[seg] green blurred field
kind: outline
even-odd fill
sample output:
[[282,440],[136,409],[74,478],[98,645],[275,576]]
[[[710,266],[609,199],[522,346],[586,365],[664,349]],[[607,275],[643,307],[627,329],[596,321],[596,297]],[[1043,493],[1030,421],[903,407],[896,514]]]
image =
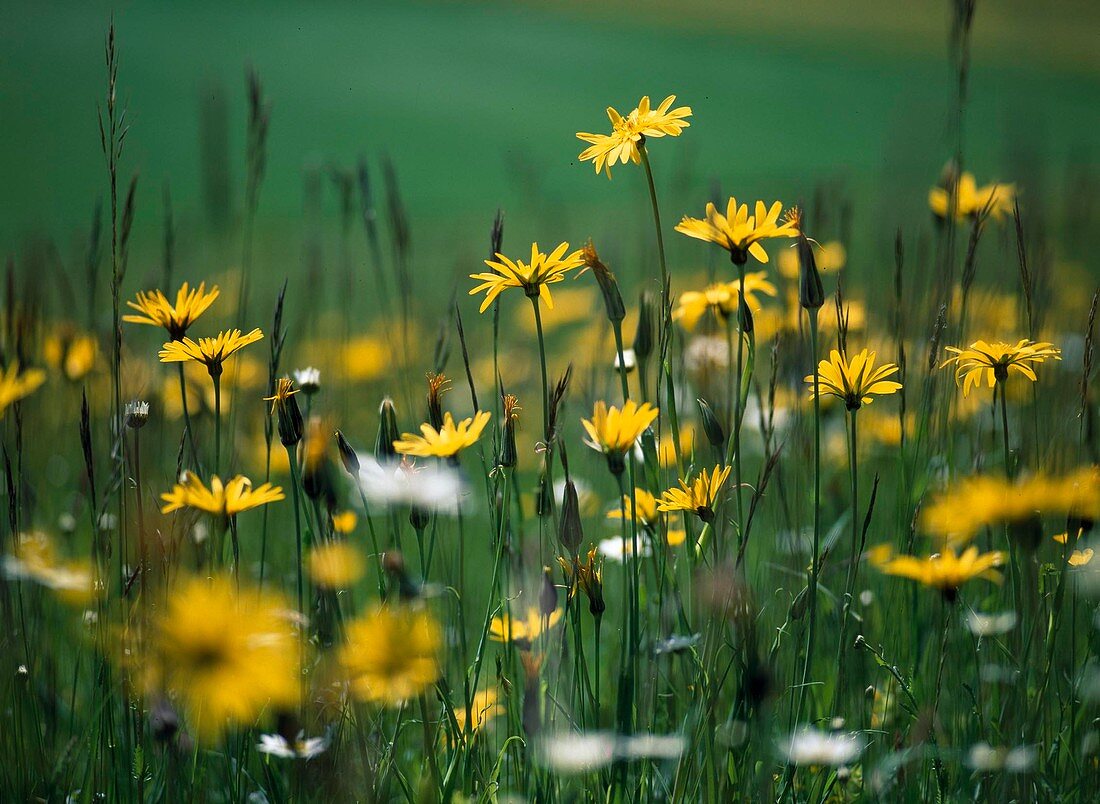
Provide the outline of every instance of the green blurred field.
[[[155,240],[163,184],[169,181],[182,228],[201,219],[199,94],[221,86],[228,95],[236,204],[243,170],[244,68],[255,65],[274,104],[268,175],[261,203],[261,252],[293,272],[301,211],[303,166],[390,155],[396,164],[418,243],[448,244],[459,258],[480,254],[488,222],[498,205],[506,208],[514,241],[581,237],[621,228],[625,212],[634,228],[641,179],[637,171],[623,170],[612,184],[576,164],[576,130],[600,130],[608,103],[630,108],[642,94],[676,93],[696,110],[693,126],[676,148],[654,150],[670,218],[697,208],[714,180],[738,196],[802,193],[821,181],[839,181],[862,201],[860,212],[897,208],[896,220],[918,208],[951,150],[947,131],[952,82],[946,54],[947,6],[934,3],[713,4],[695,0],[672,7],[665,4],[433,3],[127,3],[113,7],[122,56],[120,84],[133,122],[124,164],[142,173],[137,230]],[[58,5],[19,2],[0,10],[0,101],[4,133],[0,159],[0,238],[11,252],[27,233],[46,234],[65,244],[87,228],[93,203],[106,187],[96,125],[96,102],[103,94],[102,42],[113,6],[99,2]],[[1090,43],[1100,11],[1093,3],[1060,3],[1049,9],[1014,2],[980,9],[967,131],[967,160],[980,176],[1008,176],[1008,168],[1043,164],[1056,175],[1010,177],[1044,187],[1098,164],[1095,133],[1100,127],[1100,61]],[[183,260],[198,247],[182,241]]]

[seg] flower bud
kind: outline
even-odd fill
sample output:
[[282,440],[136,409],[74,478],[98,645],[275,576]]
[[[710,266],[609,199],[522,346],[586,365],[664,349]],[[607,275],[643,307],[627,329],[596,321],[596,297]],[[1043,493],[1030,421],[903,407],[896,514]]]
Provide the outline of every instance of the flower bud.
[[336,430],[335,435],[337,442],[338,450],[344,467],[348,474],[353,477],[357,477],[360,469],[360,463],[357,455],[352,447],[340,430]]
[[543,617],[550,617],[558,606],[558,596],[557,589],[553,582],[551,571],[549,567],[544,567],[542,584],[539,598],[540,612]]
[[380,414],[379,429],[375,447],[375,452],[380,460],[391,460],[396,459],[397,453],[394,447],[394,442],[400,439],[400,433],[397,425],[395,408],[392,399],[385,397],[380,406]]
[[565,484],[559,528],[559,540],[569,554],[575,556],[583,539],[582,525],[579,507],[579,499],[576,486],[570,478]]
[[797,249],[799,260],[799,303],[805,309],[818,309],[824,305],[824,292],[811,243],[804,234],[800,234],[797,245]]
[[709,404],[705,399],[700,398],[696,400],[700,410],[704,432],[711,446],[719,450],[723,449],[726,441],[724,429],[717,416]]
[[653,351],[653,313],[651,297],[647,294],[642,292],[639,299],[639,311],[637,327],[633,343],[633,348],[637,361],[643,363]]
[[586,267],[592,270],[599,285],[604,300],[607,317],[613,323],[621,322],[625,317],[625,309],[616,279],[610,270],[600,259],[590,239],[584,247],[583,252]]

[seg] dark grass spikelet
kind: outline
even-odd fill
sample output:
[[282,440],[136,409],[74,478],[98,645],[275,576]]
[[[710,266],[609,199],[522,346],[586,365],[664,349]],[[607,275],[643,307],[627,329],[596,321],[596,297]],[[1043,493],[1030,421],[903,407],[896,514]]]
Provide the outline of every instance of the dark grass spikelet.
[[549,431],[546,435],[546,442],[548,447],[552,447],[558,430],[562,405],[567,395],[572,378],[574,364],[570,363],[551,391],[550,398],[550,406],[548,418]]

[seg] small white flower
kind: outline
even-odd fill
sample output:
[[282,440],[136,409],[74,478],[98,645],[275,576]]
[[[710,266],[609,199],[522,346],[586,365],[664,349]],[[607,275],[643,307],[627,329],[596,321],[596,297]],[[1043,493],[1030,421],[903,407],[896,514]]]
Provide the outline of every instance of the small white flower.
[[1011,630],[1016,625],[1017,617],[1015,611],[1009,611],[993,614],[988,614],[970,610],[966,616],[966,625],[972,634],[979,637],[1001,635]]
[[304,733],[300,732],[293,744],[289,742],[281,734],[260,734],[260,742],[257,746],[257,751],[282,758],[295,759],[293,758],[310,759],[319,755],[327,749],[328,743],[324,737],[304,738]]
[[831,734],[810,728],[793,735],[781,745],[782,752],[793,765],[839,766],[849,764],[858,757],[864,747],[861,740],[853,734]]
[[314,367],[307,367],[302,369],[298,369],[293,372],[293,379],[300,389],[307,395],[312,394],[319,390],[320,386],[320,370]]
[[1010,749],[1003,747],[994,747],[985,742],[979,742],[971,747],[968,757],[967,764],[976,771],[983,772],[1004,771],[1008,773],[1019,773],[1026,772],[1033,765],[1035,757],[1035,748],[1031,746],[1021,746]]
[[74,533],[77,524],[75,516],[70,513],[66,512],[58,516],[58,527],[61,532],[66,533]]
[[[621,537],[611,537],[600,541],[597,547],[598,553],[606,558],[620,563],[633,553],[633,540],[630,536],[625,540]],[[638,548],[639,556],[646,557],[652,554],[648,541],[643,535],[639,534],[638,539]]]
[[108,512],[104,512],[100,517],[97,523],[99,530],[106,532],[112,531],[117,528],[118,520],[117,516]]
[[634,349],[630,348],[625,348],[622,353],[622,364],[620,364],[619,355],[617,351],[614,357],[613,367],[617,372],[624,365],[627,372],[633,371],[636,367],[637,363],[636,355]]
[[369,503],[387,506],[410,505],[426,510],[450,514],[457,513],[460,498],[465,493],[465,484],[457,471],[445,466],[433,466],[417,467],[409,460],[381,463],[374,456],[360,454],[359,484]]
[[538,748],[542,763],[558,772],[567,773],[587,772],[607,765],[616,760],[630,760],[647,759],[664,760],[677,759],[683,752],[686,743],[681,735],[657,735],[647,734],[624,736],[603,732],[593,732],[584,734],[560,734],[543,740]]

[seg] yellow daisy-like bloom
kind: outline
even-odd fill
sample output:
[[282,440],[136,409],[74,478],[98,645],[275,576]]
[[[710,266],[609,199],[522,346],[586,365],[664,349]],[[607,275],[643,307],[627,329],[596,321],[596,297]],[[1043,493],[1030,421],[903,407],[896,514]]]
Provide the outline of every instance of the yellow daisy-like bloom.
[[201,283],[197,288],[192,289],[185,281],[177,293],[175,305],[171,303],[160,290],[138,293],[135,301],[127,301],[127,305],[140,313],[140,315],[126,314],[122,320],[131,323],[145,324],[164,327],[172,340],[181,340],[190,326],[205,312],[218,297],[220,292],[218,286],[213,286],[208,293],[205,288],[205,283]]
[[16,538],[13,552],[5,557],[0,564],[8,577],[29,580],[53,590],[63,602],[73,605],[85,605],[95,596],[94,572],[90,562],[64,561],[59,556],[53,539],[44,532],[34,531],[19,534]]
[[337,533],[342,534],[348,534],[355,530],[358,522],[358,517],[355,511],[351,510],[347,510],[333,514],[332,519],[333,530]]
[[217,475],[211,476],[209,489],[195,473],[185,471],[180,481],[171,492],[160,494],[164,504],[160,512],[169,513],[187,507],[218,515],[231,517],[248,510],[273,502],[286,499],[282,489],[267,482],[254,489],[248,477],[238,475],[224,483]]
[[713,522],[715,505],[724,484],[730,473],[731,467],[716,466],[708,473],[705,469],[690,484],[682,479],[678,480],[679,488],[672,488],[665,491],[658,502],[657,509],[662,512],[682,511],[695,514],[705,522]]
[[692,115],[691,107],[684,106],[673,109],[675,94],[664,99],[658,107],[651,108],[650,97],[644,96],[638,106],[625,116],[621,115],[612,106],[606,109],[613,131],[609,134],[578,132],[575,136],[590,144],[578,157],[581,161],[593,161],[597,175],[602,171],[611,179],[611,169],[616,163],[640,162],[640,146],[646,138],[657,138],[667,136],[679,136],[682,130],[690,126],[686,119]]
[[471,733],[475,735],[491,720],[506,711],[503,705],[498,702],[498,692],[494,687],[476,692],[473,696],[472,704],[469,709],[463,707],[455,710],[455,720],[458,731],[458,736],[464,740],[467,735],[467,726]]
[[548,616],[544,616],[537,606],[531,606],[526,611],[525,615],[521,618],[510,617],[506,613],[491,619],[489,632],[490,636],[495,641],[505,642],[509,641],[530,643],[546,630],[555,627],[563,616],[563,609],[556,609]]
[[469,277],[482,282],[468,293],[472,296],[487,290],[486,297],[478,311],[483,313],[505,289],[513,287],[521,288],[528,297],[533,299],[540,298],[545,302],[548,308],[553,309],[553,301],[548,285],[563,281],[567,272],[584,265],[583,250],[576,250],[568,254],[569,242],[563,242],[547,255],[540,251],[537,243],[532,243],[530,261],[526,263],[519,259],[515,261],[497,252],[495,260],[485,260],[485,264],[493,271],[473,274]]
[[365,565],[362,555],[353,547],[345,541],[326,543],[313,548],[310,552],[308,560],[309,575],[316,585],[329,589],[349,588],[361,579],[365,570]]
[[[838,241],[832,241],[824,243],[810,242],[815,249],[815,264],[819,271],[824,274],[841,270],[846,263],[847,253],[843,244]],[[797,248],[791,247],[782,249],[777,260],[778,272],[783,278],[793,280],[798,279],[800,271],[800,266]]]
[[151,691],[174,693],[186,712],[189,725],[205,743],[215,740],[227,724],[251,726],[263,712],[273,709],[294,709],[300,700],[297,640],[290,623],[288,603],[270,593],[243,589],[237,594],[234,581],[222,575],[211,580],[200,578],[187,579],[172,592],[162,615],[156,620],[151,645]]
[[972,388],[981,386],[983,382],[991,389],[999,382],[1007,380],[1011,371],[1018,372],[1033,382],[1038,381],[1033,367],[1049,358],[1060,360],[1061,351],[1048,342],[1034,342],[1023,338],[1016,343],[976,341],[966,348],[944,347],[954,355],[942,361],[941,368],[954,364],[956,381],[963,389],[964,396],[968,395]]
[[439,678],[440,670],[437,657],[442,644],[442,632],[434,617],[426,610],[407,607],[379,606],[347,624],[347,642],[338,652],[338,661],[347,677],[351,691],[358,699],[388,706],[397,706],[423,692]]
[[88,375],[95,368],[98,351],[98,343],[94,334],[77,332],[71,325],[60,325],[46,336],[43,346],[43,356],[47,365],[51,368],[61,371],[65,378],[73,383],[79,381]]
[[165,343],[159,354],[160,361],[165,363],[194,361],[205,365],[211,376],[216,377],[222,373],[222,365],[225,360],[244,347],[260,340],[264,337],[260,329],[256,328],[244,335],[238,329],[222,332],[214,338],[200,338],[197,342],[189,338]]
[[46,373],[40,369],[31,369],[21,372],[17,361],[13,361],[7,368],[0,372],[0,419],[12,404],[28,396],[40,387],[46,381]]
[[659,410],[648,403],[638,404],[632,400],[627,400],[621,409],[608,405],[602,401],[595,402],[592,419],[582,419],[582,424],[589,436],[584,442],[593,449],[606,454],[622,454],[631,448],[641,435],[659,415]]
[[429,424],[421,424],[421,436],[410,433],[404,433],[401,438],[393,442],[394,449],[399,453],[419,457],[451,458],[463,449],[476,443],[491,416],[491,412],[479,411],[471,418],[466,418],[456,424],[451,412],[444,413],[443,425],[438,431]]
[[[700,319],[710,310],[726,318],[738,309],[740,295],[740,280],[735,280],[731,282],[712,284],[702,291],[688,291],[681,294],[677,306],[672,313],[672,319],[679,322],[689,331],[693,330]],[[759,311],[761,306],[756,294],[762,294],[773,297],[777,296],[777,287],[767,279],[766,271],[745,273],[745,295],[749,308],[754,312]]]
[[750,216],[748,204],[739,204],[733,196],[728,201],[725,215],[719,212],[713,203],[706,204],[706,219],[696,219],[685,216],[674,230],[691,237],[713,243],[727,250],[736,264],[744,264],[750,254],[761,263],[768,263],[768,255],[759,241],[769,238],[798,236],[797,215],[789,215],[781,223],[782,203],[776,200],[769,209],[761,200],[755,203],[754,214]]
[[[1089,565],[1094,556],[1094,549],[1090,547],[1083,550],[1075,549],[1067,559],[1067,563],[1071,566],[1076,567]],[[1054,541],[1060,544],[1066,544],[1068,537],[1068,532],[1063,532],[1052,537]],[[1078,539],[1080,539],[1081,531],[1078,531]]]
[[1040,513],[1050,516],[1076,515],[1092,519],[1100,518],[1100,473],[1093,467],[1085,467],[1063,476],[1036,476],[1010,480],[995,476],[976,476],[960,480],[947,491],[935,498],[923,508],[920,522],[922,530],[950,543],[965,543],[985,527],[1030,520]]
[[953,598],[963,584],[976,578],[982,578],[998,583],[1002,580],[1001,573],[995,569],[1004,563],[1004,554],[999,551],[981,554],[976,546],[970,546],[959,556],[951,548],[925,558],[903,555],[893,557],[879,565],[879,569],[885,574],[912,579],[924,585],[938,589],[949,598]]
[[[830,354],[830,358],[819,362],[819,390],[822,395],[832,395],[842,400],[850,411],[858,410],[863,404],[871,404],[874,395],[890,395],[901,389],[901,383],[886,379],[899,371],[897,364],[887,363],[875,369],[876,352],[864,349],[850,361],[835,348]],[[804,378],[810,387],[810,400],[813,396],[814,375],[810,374]]]
[[951,189],[939,186],[932,188],[929,193],[929,204],[932,211],[939,218],[946,218],[952,213],[952,203],[956,217],[962,219],[978,215],[988,206],[990,216],[995,220],[1000,220],[1003,216],[1012,212],[1015,198],[1015,186],[1011,184],[992,184],[978,187],[974,175],[965,171],[954,185],[954,203]]
[[[657,501],[653,494],[642,488],[636,486],[633,502],[628,495],[623,495],[622,500],[627,522],[634,518],[635,500],[638,522],[647,528],[653,527],[658,523],[659,515],[657,508]],[[608,519],[618,520],[623,517],[623,510],[616,506],[606,514]]]

